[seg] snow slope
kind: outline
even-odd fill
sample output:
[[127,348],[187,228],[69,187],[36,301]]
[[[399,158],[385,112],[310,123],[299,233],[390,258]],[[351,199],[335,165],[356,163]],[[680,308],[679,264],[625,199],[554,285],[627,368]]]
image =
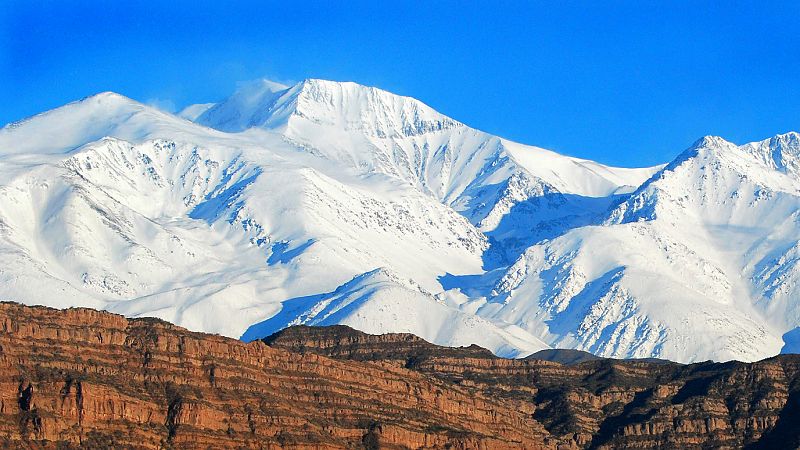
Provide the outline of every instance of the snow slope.
[[[517,144],[474,129],[442,115],[415,99],[352,83],[342,83],[320,80],[306,80],[290,88],[263,81],[247,85],[197,118],[197,122],[219,130],[236,131],[263,129],[279,133],[299,148],[324,160],[328,166],[348,167],[363,175],[384,175],[402,180],[462,214],[497,243],[490,266],[507,263],[525,247],[543,236],[550,236],[571,223],[587,221],[585,217],[606,209],[613,194],[631,192],[658,168],[631,169],[613,168],[590,161],[567,157],[544,149]],[[521,231],[516,222],[526,222]],[[538,228],[547,230],[530,233]]]
[[[252,324],[276,314],[287,300],[330,290],[360,274],[382,267],[431,290],[440,288],[436,277],[447,272],[466,273],[479,270],[487,239],[464,218],[436,200],[391,177],[365,179],[353,170],[317,161],[275,133],[231,135],[194,124],[114,94],[104,93],[3,128],[0,132],[0,148],[2,152],[0,200],[2,294],[5,298],[62,307],[80,305],[107,309],[129,315],[154,315],[190,328],[238,337]],[[461,342],[466,335],[448,322],[464,315],[438,303],[441,315],[428,319],[427,326],[441,329],[439,343]],[[484,342],[487,331],[472,336],[473,341],[510,353],[517,351],[498,338]],[[520,348],[540,349],[546,345],[530,336],[522,336]],[[386,329],[407,330],[409,319],[396,315]],[[427,310],[426,304],[410,305],[422,316]]]
[[723,359],[755,360],[778,353],[783,345],[781,334],[799,325],[797,248],[800,183],[797,177],[800,149],[796,132],[740,147],[716,137],[703,138],[609,211],[603,220],[531,247],[483,293],[487,296],[477,313],[482,316],[517,323],[552,345],[573,347],[608,356],[662,357],[684,361]]
[[290,87],[262,80],[246,85],[219,103],[191,105],[175,116],[112,93],[100,94],[0,128],[0,296],[25,303],[102,308],[132,316],[157,316],[193,329],[252,339],[292,324],[346,324],[370,332],[411,332],[443,345],[480,344],[504,356],[523,356],[549,346],[570,347],[614,357],[659,357],[682,361],[762,358],[793,347],[792,330],[800,326],[798,248],[798,135],[793,133],[738,147],[719,138],[704,138],[665,166],[636,169],[615,168],[494,137],[443,115],[419,101],[352,83],[306,80]]
[[453,346],[468,346],[476,341],[476,336],[480,336],[481,343],[495,352],[511,357],[527,355],[548,346],[517,326],[503,322],[492,322],[447,306],[443,301],[409,280],[405,280],[385,269],[377,269],[355,277],[332,292],[288,300],[280,313],[263,322],[251,326],[242,337],[246,341],[267,336],[289,325],[315,325],[319,326],[345,324],[373,334],[385,333],[387,329],[414,334],[432,342],[447,342]]

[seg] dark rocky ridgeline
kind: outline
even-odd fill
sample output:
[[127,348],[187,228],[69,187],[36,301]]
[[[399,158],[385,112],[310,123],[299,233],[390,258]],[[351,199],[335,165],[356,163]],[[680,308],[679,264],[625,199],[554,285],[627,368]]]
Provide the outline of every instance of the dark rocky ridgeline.
[[[573,353],[538,355],[544,359],[506,360],[478,347],[442,348],[408,334],[369,335],[344,327],[295,327],[253,343],[196,333],[153,319],[134,319],[87,309],[57,310],[2,302],[0,306],[0,447],[19,448],[441,448],[564,448],[797,448],[800,442],[800,357],[786,355],[752,364],[737,363],[680,365],[675,363],[596,359]],[[562,359],[567,365],[545,359]]]

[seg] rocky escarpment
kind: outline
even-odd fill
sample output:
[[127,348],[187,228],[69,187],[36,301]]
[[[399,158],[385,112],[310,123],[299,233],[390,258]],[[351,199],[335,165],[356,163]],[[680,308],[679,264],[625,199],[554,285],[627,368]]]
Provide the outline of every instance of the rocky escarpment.
[[579,362],[565,365],[541,359],[510,360],[495,357],[480,348],[441,348],[408,334],[369,335],[344,327],[313,328],[291,327],[265,339],[271,346],[295,352],[312,353],[349,361],[369,361],[401,367],[446,381],[474,393],[496,399],[528,414],[545,427],[558,448],[800,448],[800,355],[784,355],[751,364],[735,362],[684,365],[658,360],[617,360],[585,357],[569,351],[563,356],[551,351],[541,353],[542,358]]
[[57,310],[2,302],[0,306],[0,447],[19,448],[421,448],[536,448],[559,449],[604,448],[797,448],[800,436],[800,356],[785,355],[756,363],[694,364],[598,359],[567,365],[540,359],[512,360],[498,358],[480,347],[441,348],[408,334],[367,335],[345,327],[294,327],[252,343],[192,332],[155,319],[134,319],[87,309]]
[[553,448],[545,429],[531,416],[499,401],[428,375],[387,364],[341,361],[310,353],[303,354],[272,348],[260,341],[248,343],[212,335],[194,333],[159,320],[133,319],[88,309],[58,310],[5,303],[0,304],[0,446],[15,448],[308,448]]

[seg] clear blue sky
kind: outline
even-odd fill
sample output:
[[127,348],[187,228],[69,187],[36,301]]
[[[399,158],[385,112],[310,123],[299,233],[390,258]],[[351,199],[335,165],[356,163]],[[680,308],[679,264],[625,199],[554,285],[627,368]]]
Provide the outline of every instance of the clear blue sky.
[[477,128],[515,140],[610,164],[637,166],[666,162],[701,135],[716,134],[741,143],[800,128],[800,2],[659,1],[593,2],[348,1],[256,2],[234,1],[64,1],[0,0],[0,123],[6,123],[100,91],[110,90],[167,108],[218,100],[234,90],[237,82],[263,77],[286,82],[310,77],[354,81],[418,98],[440,111]]

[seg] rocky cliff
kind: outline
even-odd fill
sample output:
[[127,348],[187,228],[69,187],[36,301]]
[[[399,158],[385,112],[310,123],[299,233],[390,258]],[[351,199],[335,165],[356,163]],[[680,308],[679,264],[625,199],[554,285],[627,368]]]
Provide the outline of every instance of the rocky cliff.
[[[523,360],[501,359],[478,347],[454,349],[435,346],[409,334],[368,335],[342,326],[322,328],[291,327],[263,340],[273,347],[306,354],[312,353],[342,360],[388,364],[431,376],[501,402],[529,415],[545,428],[549,435],[547,441],[559,448],[800,448],[800,355],[784,355],[751,364],[737,362],[684,365],[661,360],[617,360],[593,357],[570,350],[539,352]],[[570,362],[565,366],[552,360]]]
[[681,365],[661,362],[593,360],[567,365],[537,359],[503,360],[478,347],[456,349],[437,347],[411,335],[395,334],[371,336],[343,327],[287,329],[262,341],[248,343],[194,332],[154,319],[134,319],[87,309],[57,310],[2,302],[0,306],[0,446],[12,448],[371,448],[740,448],[796,448],[800,443],[800,357],[783,356],[752,364],[734,363]]

